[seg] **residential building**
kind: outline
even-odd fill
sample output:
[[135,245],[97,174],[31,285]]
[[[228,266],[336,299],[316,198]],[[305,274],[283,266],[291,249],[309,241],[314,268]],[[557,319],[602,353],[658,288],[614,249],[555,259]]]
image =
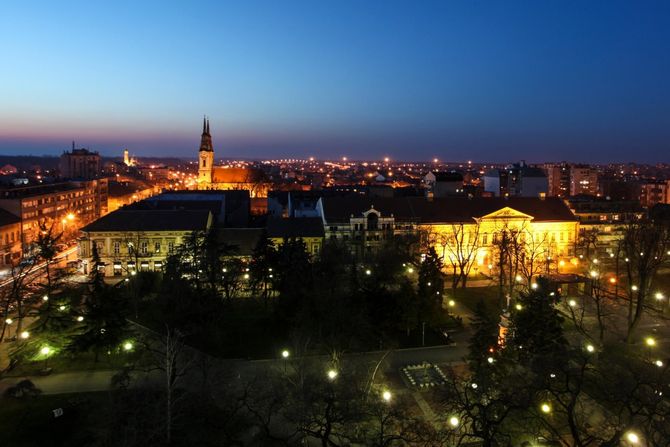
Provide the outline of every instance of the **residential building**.
[[211,212],[207,210],[189,210],[121,209],[108,214],[81,229],[82,236],[79,241],[79,256],[83,260],[86,272],[91,268],[93,249],[95,244],[101,261],[99,268],[105,275],[124,276],[139,271],[161,270],[170,254],[192,233],[209,231],[214,221]]
[[543,165],[546,173],[548,181],[548,188],[549,186],[548,195],[551,197],[559,197],[564,198],[569,196],[570,192],[570,165],[564,162],[560,163],[551,163]]
[[79,227],[91,222],[107,212],[107,178],[65,182],[60,183],[0,189],[0,208],[21,218],[21,241],[25,248],[36,239],[41,226],[52,228],[57,232],[62,232],[65,238],[75,237]]
[[600,253],[611,253],[615,251],[618,242],[626,225],[643,219],[646,215],[645,211],[637,200],[613,200],[591,196],[579,196],[570,198],[566,202],[580,222],[580,230],[584,233],[597,234],[596,247]]
[[17,216],[0,208],[0,269],[6,269],[18,264],[21,257],[22,250],[21,241],[21,219]]
[[424,183],[428,188],[428,195],[432,197],[443,197],[460,196],[464,195],[464,178],[462,174],[457,172],[429,172],[423,179]]
[[570,196],[587,195],[594,196],[598,196],[598,173],[597,169],[588,165],[570,165]]
[[96,152],[92,152],[85,148],[75,149],[73,141],[72,151],[68,152],[64,152],[61,156],[59,166],[61,178],[74,179],[94,179],[99,177],[101,173],[101,166],[100,155]]
[[495,197],[542,197],[547,195],[549,187],[547,177],[542,169],[528,166],[523,160],[517,164],[509,165],[503,169],[491,169],[484,174],[484,191],[490,193]]
[[640,202],[643,207],[650,208],[659,203],[670,203],[670,181],[655,181],[641,184]]

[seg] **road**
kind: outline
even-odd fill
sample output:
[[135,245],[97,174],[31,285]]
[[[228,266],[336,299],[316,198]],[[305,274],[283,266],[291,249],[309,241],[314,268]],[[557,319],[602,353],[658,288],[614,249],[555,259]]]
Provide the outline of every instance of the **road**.
[[[57,254],[52,262],[52,264],[58,265],[65,262],[76,259],[77,250],[77,246],[73,246]],[[45,261],[41,263],[33,266],[20,273],[18,276],[22,278],[27,276],[33,278],[43,273],[47,264]],[[11,272],[5,270],[3,276],[10,275],[10,277],[0,281],[0,289],[7,287],[14,282],[17,278],[11,276]]]

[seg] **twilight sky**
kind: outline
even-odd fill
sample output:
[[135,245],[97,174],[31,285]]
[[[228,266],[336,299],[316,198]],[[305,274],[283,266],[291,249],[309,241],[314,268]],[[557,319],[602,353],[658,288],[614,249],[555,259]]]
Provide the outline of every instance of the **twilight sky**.
[[427,159],[492,161],[541,160],[670,162],[670,1],[453,0],[425,1],[358,0],[286,1],[59,1],[5,0],[0,5],[0,154],[58,154],[69,147],[71,140],[109,155],[120,155],[123,147],[140,156],[196,156],[203,113],[209,115],[217,157],[325,157]]

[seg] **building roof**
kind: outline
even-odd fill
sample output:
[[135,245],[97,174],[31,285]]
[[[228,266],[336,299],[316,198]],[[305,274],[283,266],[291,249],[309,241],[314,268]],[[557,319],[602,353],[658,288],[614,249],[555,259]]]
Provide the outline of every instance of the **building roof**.
[[265,181],[265,176],[261,170],[250,168],[236,168],[214,167],[212,171],[212,183],[257,183]]
[[16,224],[21,222],[21,218],[11,213],[10,212],[0,208],[0,227],[4,227],[4,226]]
[[325,219],[330,222],[339,221],[347,221],[351,216],[360,217],[362,213],[372,208],[381,212],[383,217],[393,215],[397,220],[415,221],[420,223],[469,222],[473,219],[485,216],[506,207],[511,208],[534,217],[534,221],[573,221],[578,220],[563,201],[557,198],[545,198],[515,197],[509,198],[487,197],[472,198],[458,197],[436,198],[431,200],[417,197],[379,198],[363,196],[352,196],[345,198],[323,198],[323,204]]
[[122,209],[113,212],[85,226],[81,231],[86,232],[129,231],[206,231],[211,221],[211,213],[207,210],[146,210]]
[[435,176],[436,182],[463,182],[463,174],[456,172],[433,172],[434,176]]
[[303,218],[292,218],[270,219],[267,224],[267,231],[268,237],[275,238],[288,238],[311,237],[324,237],[324,226],[321,218],[315,217],[305,217]]

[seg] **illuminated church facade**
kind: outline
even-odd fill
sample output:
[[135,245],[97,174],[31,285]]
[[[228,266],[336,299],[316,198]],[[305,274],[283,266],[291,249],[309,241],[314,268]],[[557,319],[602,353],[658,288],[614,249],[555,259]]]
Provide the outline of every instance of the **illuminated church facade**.
[[267,197],[267,193],[271,185],[261,170],[252,168],[242,168],[223,166],[215,166],[213,146],[209,121],[206,117],[203,121],[203,129],[199,151],[199,161],[197,183],[198,190],[247,190],[252,198],[259,197]]

